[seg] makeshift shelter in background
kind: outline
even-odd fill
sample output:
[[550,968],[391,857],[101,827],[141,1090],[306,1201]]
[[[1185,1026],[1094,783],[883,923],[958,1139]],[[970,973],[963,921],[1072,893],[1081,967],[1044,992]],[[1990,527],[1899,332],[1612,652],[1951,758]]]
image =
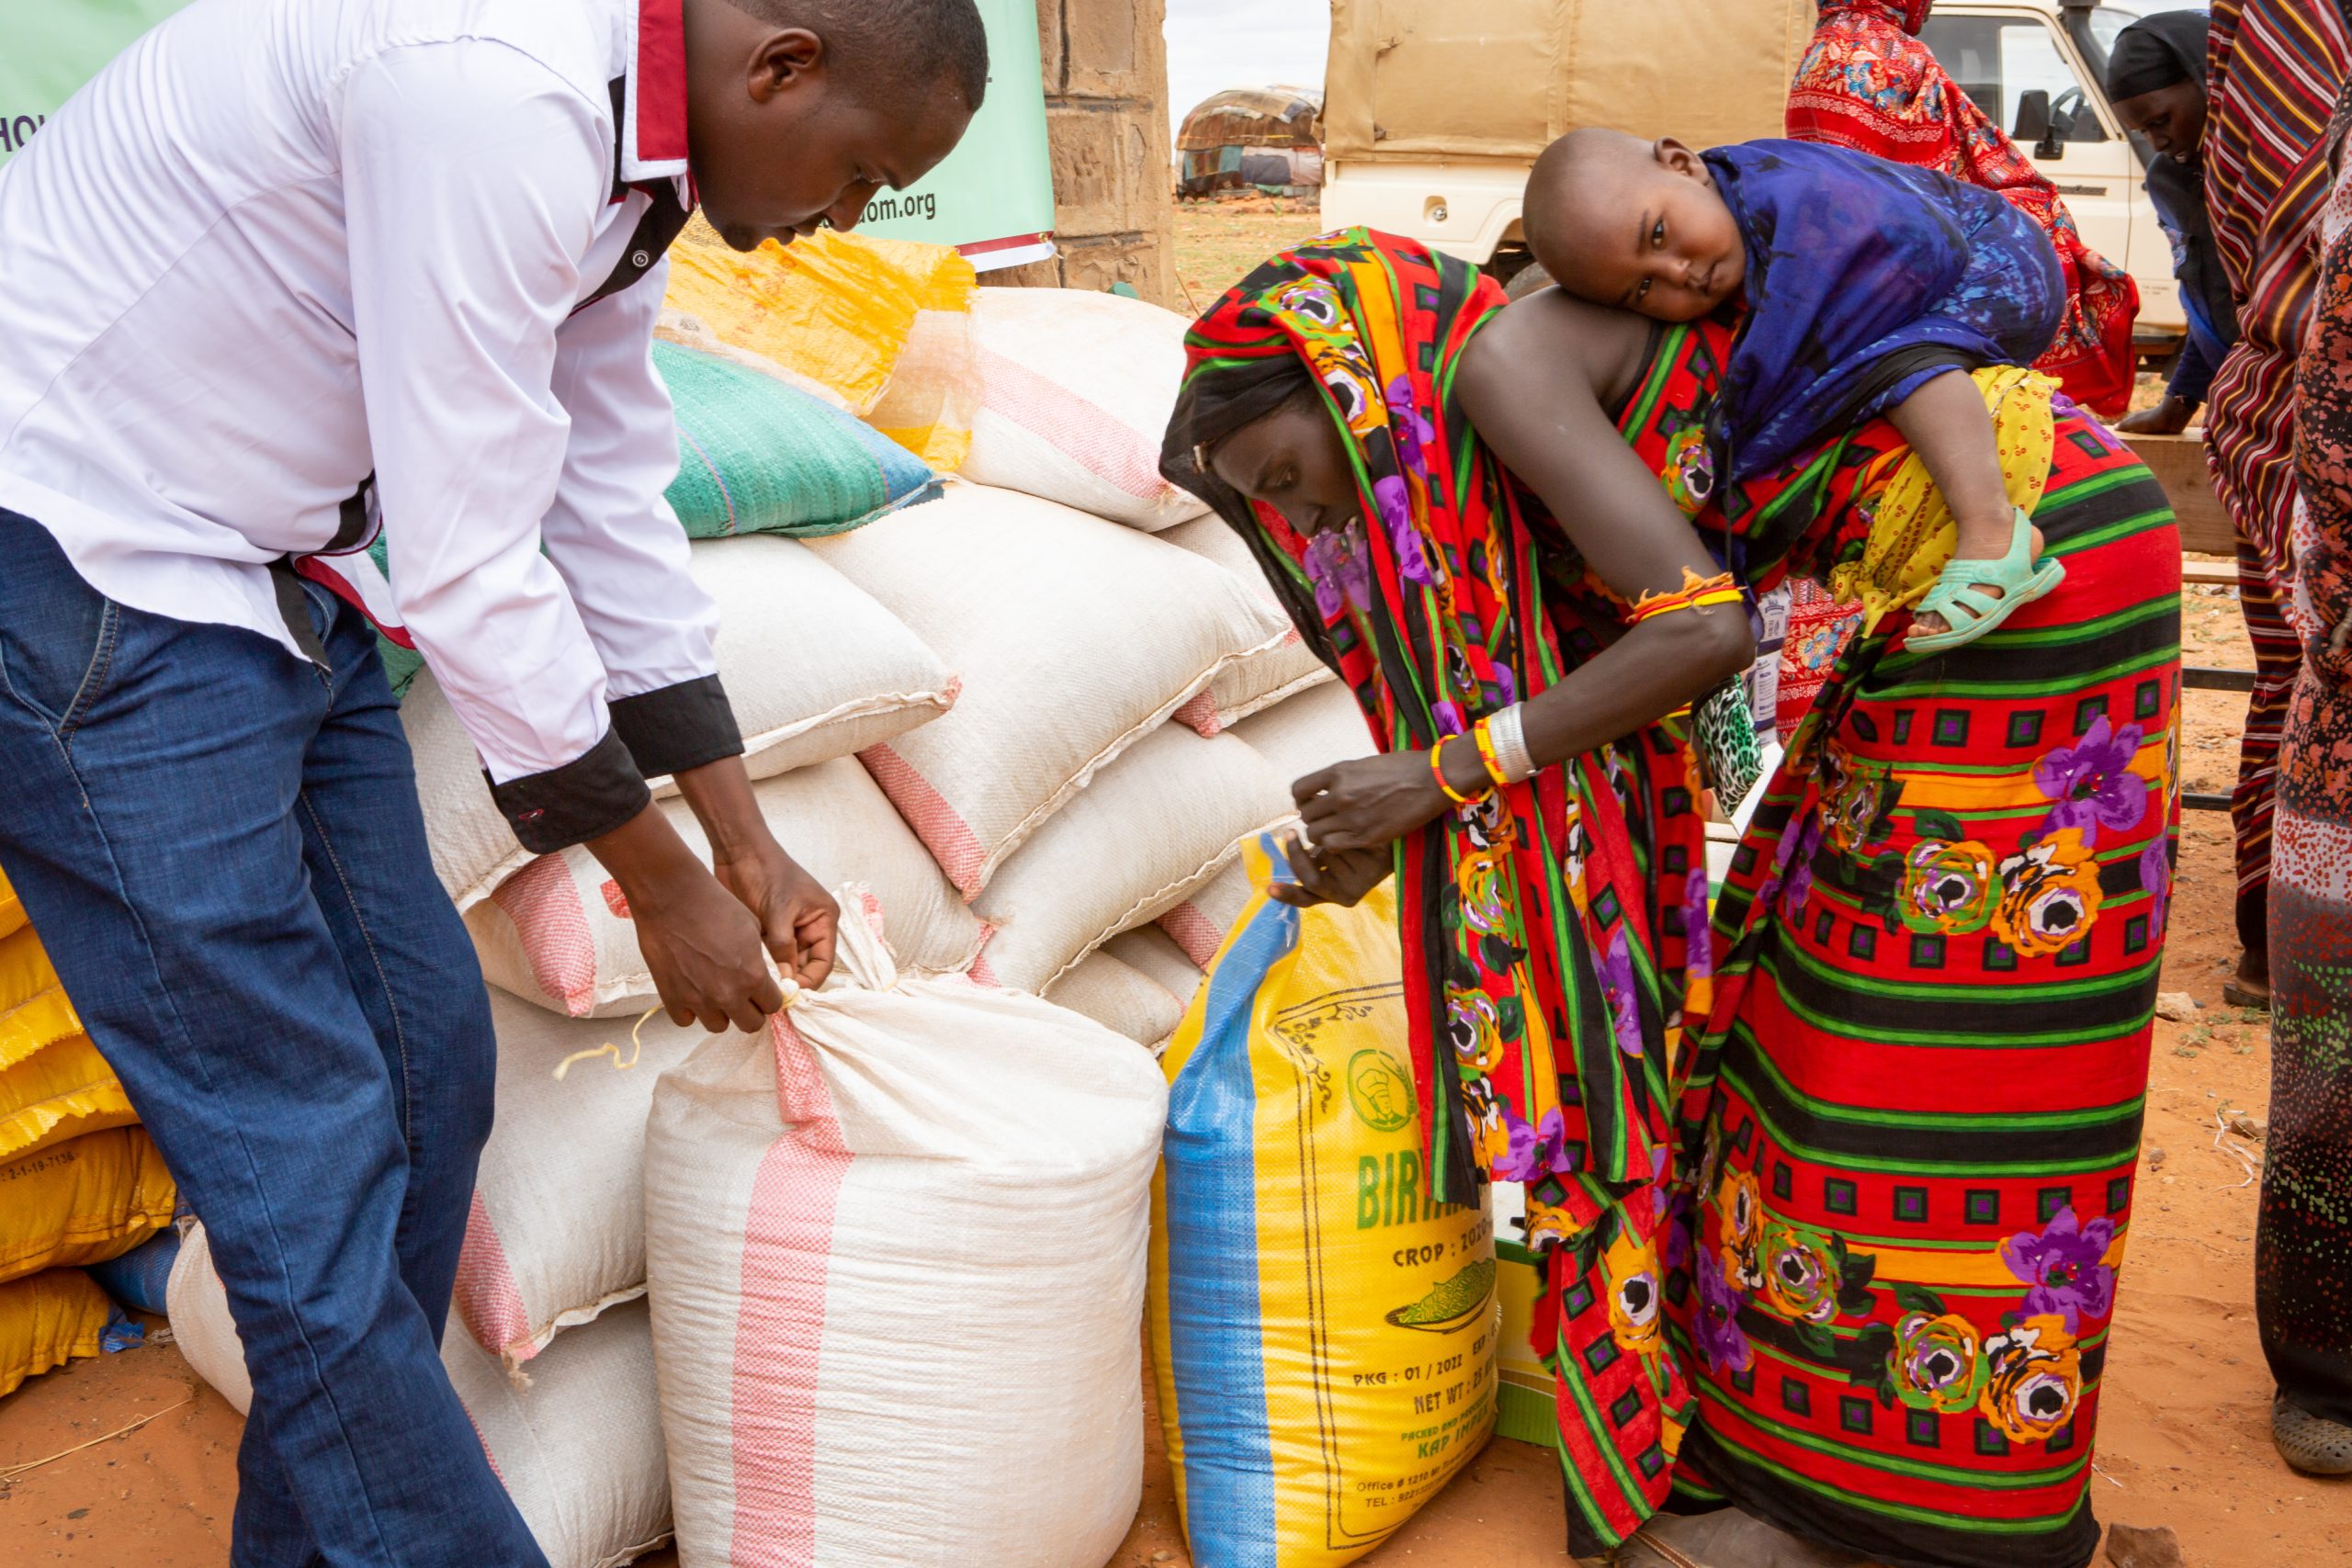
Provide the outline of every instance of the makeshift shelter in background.
[[1190,111],[1178,136],[1180,197],[1190,198],[1253,192],[1273,195],[1306,196],[1319,190],[1323,182],[1318,121],[1322,101],[1320,93],[1283,86],[1230,89],[1213,96]]

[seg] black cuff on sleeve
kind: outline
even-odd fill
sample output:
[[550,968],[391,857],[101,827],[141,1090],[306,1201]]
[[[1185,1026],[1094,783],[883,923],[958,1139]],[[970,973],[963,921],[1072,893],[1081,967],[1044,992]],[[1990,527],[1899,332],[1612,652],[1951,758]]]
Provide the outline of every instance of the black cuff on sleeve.
[[560,767],[491,786],[494,799],[524,847],[536,854],[552,853],[620,828],[642,811],[651,799],[645,779],[616,729],[608,731],[588,752]]
[[745,751],[732,708],[718,676],[712,675],[609,702],[613,733],[620,738],[643,777],[673,775]]

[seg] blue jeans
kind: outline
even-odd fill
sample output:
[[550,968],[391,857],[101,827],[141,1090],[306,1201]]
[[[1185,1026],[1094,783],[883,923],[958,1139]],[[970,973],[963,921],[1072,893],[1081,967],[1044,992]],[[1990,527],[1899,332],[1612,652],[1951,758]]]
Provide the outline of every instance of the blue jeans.
[[492,1098],[494,1043],[484,986],[464,928],[432,873],[411,759],[367,623],[324,591],[306,582],[306,607],[327,656],[323,669],[247,630],[149,615],[106,600],[84,581],[41,526],[0,508],[0,857],[94,1042],[115,1070],[208,1234],[253,1374],[254,1404],[241,1449],[232,1560],[237,1568],[546,1567],[447,1381],[437,1354]]

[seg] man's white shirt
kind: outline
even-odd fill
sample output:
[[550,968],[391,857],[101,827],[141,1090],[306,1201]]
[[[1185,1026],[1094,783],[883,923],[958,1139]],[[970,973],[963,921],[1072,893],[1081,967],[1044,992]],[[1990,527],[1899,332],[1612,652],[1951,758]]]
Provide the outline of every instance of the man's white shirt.
[[[59,111],[0,175],[0,503],[40,522],[97,592],[144,612],[247,627],[300,652],[273,587],[270,563],[335,544],[346,501],[372,473],[394,605],[498,784],[572,767],[606,740],[610,702],[699,682],[713,692],[715,610],[687,573],[687,542],[662,494],[677,466],[673,409],[650,358],[665,265],[637,237],[655,197],[687,199],[679,0],[200,0],[139,41]],[[632,259],[640,280],[578,309]]]

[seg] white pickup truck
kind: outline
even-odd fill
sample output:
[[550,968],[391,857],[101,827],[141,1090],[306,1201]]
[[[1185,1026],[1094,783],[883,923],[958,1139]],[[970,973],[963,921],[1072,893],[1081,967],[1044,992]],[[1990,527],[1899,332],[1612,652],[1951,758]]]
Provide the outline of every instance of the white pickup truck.
[[[1525,257],[1520,221],[1525,176],[1534,156],[1559,133],[1596,123],[1646,136],[1675,135],[1697,147],[1781,134],[1786,92],[1815,24],[1815,0],[1334,0],[1324,123],[1326,169],[1321,217],[1329,228],[1366,223],[1510,274]],[[2144,354],[2168,354],[2186,333],[2168,245],[2143,185],[2150,150],[2124,131],[2103,91],[2108,50],[2142,7],[2098,0],[1939,0],[1920,36],[1950,73],[2013,137],[2062,193],[2090,245],[2134,275],[2143,298],[2137,333]]]

